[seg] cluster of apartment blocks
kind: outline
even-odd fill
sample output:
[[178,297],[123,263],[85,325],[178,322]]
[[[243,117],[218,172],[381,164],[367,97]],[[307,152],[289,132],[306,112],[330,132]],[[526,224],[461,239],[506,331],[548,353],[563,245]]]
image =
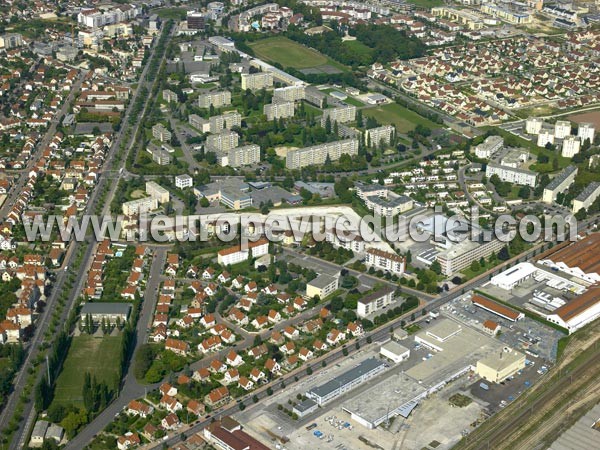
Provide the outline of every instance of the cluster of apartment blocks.
[[587,140],[591,143],[594,141],[595,133],[595,128],[593,124],[589,123],[583,123],[579,124],[576,136],[571,135],[572,127],[569,121],[560,120],[555,123],[553,127],[546,125],[541,118],[531,118],[526,120],[525,127],[525,133],[532,135],[537,135],[537,146],[544,147],[549,144],[555,145],[561,143],[561,156],[570,158],[580,152],[581,144]]

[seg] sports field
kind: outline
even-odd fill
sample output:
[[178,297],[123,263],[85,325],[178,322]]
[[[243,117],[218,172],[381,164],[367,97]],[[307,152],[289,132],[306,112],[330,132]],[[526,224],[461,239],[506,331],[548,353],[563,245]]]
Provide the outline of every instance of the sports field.
[[273,37],[271,38],[263,39],[249,44],[258,58],[277,63],[284,67],[290,67],[298,69],[306,69],[331,64],[331,60],[316,50],[306,47],[287,38],[283,37]]
[[105,336],[98,338],[84,334],[73,338],[68,354],[56,383],[54,402],[66,405],[71,404],[78,406],[83,406],[82,391],[85,373],[88,372],[100,382],[105,381],[110,389],[114,389],[115,384],[119,375],[119,362],[122,337]]
[[425,126],[431,129],[438,128],[441,126],[396,103],[390,103],[385,105],[368,108],[362,110],[365,117],[373,117],[379,122],[383,124],[390,124],[395,125],[397,131],[401,133],[406,133],[413,130],[418,124]]

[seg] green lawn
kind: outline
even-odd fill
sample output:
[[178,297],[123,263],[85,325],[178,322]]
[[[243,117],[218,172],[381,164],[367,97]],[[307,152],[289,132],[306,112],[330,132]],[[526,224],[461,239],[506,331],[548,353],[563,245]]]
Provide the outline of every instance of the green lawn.
[[110,388],[114,388],[119,376],[119,364],[122,336],[96,338],[85,334],[74,337],[62,369],[56,383],[54,401],[65,405],[73,403],[77,406],[83,406],[82,391],[85,373],[90,372],[97,380],[106,382]]
[[357,40],[351,41],[346,41],[342,44],[348,48],[354,53],[358,55],[364,56],[366,58],[370,58],[373,52],[373,50],[363,43]]
[[186,14],[187,10],[183,8],[164,8],[157,10],[157,14],[160,18],[165,19],[171,19],[182,20],[186,18]]
[[408,2],[420,7],[426,8],[430,8],[438,6],[442,6],[445,2],[442,0],[408,0]]
[[273,62],[279,63],[284,67],[290,67],[298,69],[304,69],[322,66],[328,64],[334,64],[330,59],[316,50],[306,47],[287,38],[283,37],[273,37],[271,38],[263,39],[249,44],[255,53],[257,57]]
[[355,99],[355,98],[348,96],[346,100],[344,100],[344,102],[350,105],[357,106],[355,107],[360,107],[364,106],[364,104],[358,100]]
[[390,103],[385,105],[369,108],[362,110],[365,117],[373,117],[379,122],[383,124],[393,124],[399,133],[406,133],[413,130],[418,124],[428,127],[432,129],[439,128],[439,125],[400,105],[396,103]]

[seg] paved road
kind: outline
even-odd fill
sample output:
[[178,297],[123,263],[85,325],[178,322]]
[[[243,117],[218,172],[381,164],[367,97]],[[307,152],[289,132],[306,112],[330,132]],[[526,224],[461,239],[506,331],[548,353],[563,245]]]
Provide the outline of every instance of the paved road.
[[202,166],[196,160],[193,156],[194,152],[191,147],[187,144],[186,139],[187,139],[182,133],[183,127],[178,124],[174,119],[170,119],[171,128],[172,128],[177,138],[180,142],[185,161],[188,163],[190,172],[191,171],[202,169]]

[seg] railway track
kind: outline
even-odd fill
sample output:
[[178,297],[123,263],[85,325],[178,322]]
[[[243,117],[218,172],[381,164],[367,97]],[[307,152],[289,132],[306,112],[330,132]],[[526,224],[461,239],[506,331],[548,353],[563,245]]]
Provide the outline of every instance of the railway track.
[[[515,434],[515,430],[518,430],[530,421],[535,412],[550,411],[562,401],[564,401],[564,395],[567,390],[573,394],[582,388],[586,388],[586,384],[590,381],[600,367],[600,349],[593,352],[576,368],[571,372],[564,374],[530,403],[516,410],[508,409],[504,411],[504,418],[488,429],[481,428],[463,439],[456,448],[463,450],[478,450],[498,448],[498,443],[502,443],[502,447],[508,444],[506,437]],[[524,398],[520,403],[527,402]],[[544,416],[535,419],[536,422]],[[512,448],[521,448],[517,446]]]

